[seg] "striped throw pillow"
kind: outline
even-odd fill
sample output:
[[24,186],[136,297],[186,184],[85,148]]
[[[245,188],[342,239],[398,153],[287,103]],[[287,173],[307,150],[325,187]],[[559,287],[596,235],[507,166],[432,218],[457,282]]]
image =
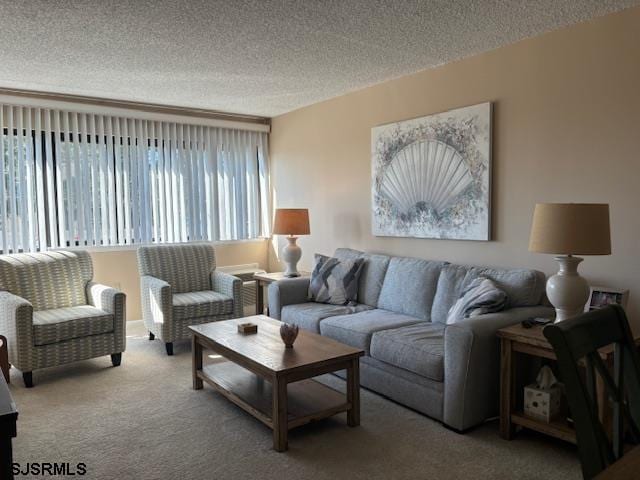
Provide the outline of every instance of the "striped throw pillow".
[[363,264],[364,259],[360,258],[355,259],[343,260],[318,254],[315,254],[315,266],[311,276],[309,288],[309,295],[310,299],[316,302],[338,305],[350,305],[356,303],[358,291],[358,283]]

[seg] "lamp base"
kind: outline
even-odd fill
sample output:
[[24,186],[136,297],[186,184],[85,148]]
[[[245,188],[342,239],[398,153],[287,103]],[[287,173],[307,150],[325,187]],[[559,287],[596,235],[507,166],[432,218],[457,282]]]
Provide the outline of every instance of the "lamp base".
[[548,279],[546,286],[547,297],[556,310],[556,323],[575,316],[579,315],[584,312],[584,307],[588,299],[589,293],[589,286],[586,280],[578,274],[577,267],[584,260],[579,257],[575,257],[570,256],[558,256],[554,258],[559,264],[559,272]]
[[302,250],[296,243],[298,237],[292,236],[287,237],[288,244],[282,249],[282,259],[286,267],[284,274],[285,277],[292,278],[300,276],[300,274],[297,270],[297,264],[300,259],[302,254]]

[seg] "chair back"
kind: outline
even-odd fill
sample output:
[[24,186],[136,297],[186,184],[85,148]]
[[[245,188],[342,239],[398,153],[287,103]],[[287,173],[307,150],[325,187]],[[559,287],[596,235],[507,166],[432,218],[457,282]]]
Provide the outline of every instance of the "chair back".
[[53,251],[49,252],[0,255],[0,289],[8,291],[27,300],[32,304],[35,311],[62,308],[87,304],[86,287],[93,277],[93,267],[90,255],[84,251]]
[[193,243],[189,244],[161,245],[143,246],[137,249],[137,256],[140,275],[149,275],[163,280],[171,285],[173,293],[183,293],[196,291],[211,290],[211,283],[210,276],[216,267],[214,246],[209,243]]
[[[583,474],[585,478],[592,478],[622,456],[626,424],[630,434],[638,441],[640,433],[640,361],[624,310],[619,305],[612,305],[545,327],[543,333],[554,349],[558,362],[560,379],[564,382],[568,404],[574,421]],[[595,375],[599,375],[613,409],[613,434],[610,440],[598,415],[599,407],[610,408],[609,404],[598,406]],[[599,350],[613,347],[613,371],[605,363]]]

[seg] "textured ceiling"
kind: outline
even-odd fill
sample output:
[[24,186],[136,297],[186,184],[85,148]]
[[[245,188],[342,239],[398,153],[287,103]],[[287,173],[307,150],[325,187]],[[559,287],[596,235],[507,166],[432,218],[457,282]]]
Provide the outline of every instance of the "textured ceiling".
[[640,0],[280,0],[181,1],[177,0],[82,1],[62,0],[0,0],[0,86],[201,108],[268,116],[273,116],[382,81],[422,70],[637,4]]

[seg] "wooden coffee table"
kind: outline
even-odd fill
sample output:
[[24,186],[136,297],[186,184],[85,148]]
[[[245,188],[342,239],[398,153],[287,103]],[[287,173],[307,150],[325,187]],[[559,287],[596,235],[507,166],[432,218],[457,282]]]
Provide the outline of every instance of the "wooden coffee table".
[[[256,316],[192,326],[193,388],[198,390],[203,388],[203,381],[273,430],[273,448],[279,452],[287,450],[288,430],[324,418],[347,411],[347,424],[352,427],[360,424],[359,371],[359,357],[363,355],[363,351],[301,329],[292,349],[286,349],[279,335],[280,321],[261,315]],[[340,370],[347,370],[347,396],[311,378],[316,376]],[[203,349],[210,349],[230,361],[203,366]],[[237,332],[237,324],[251,322],[258,325],[258,333],[246,335]]]

